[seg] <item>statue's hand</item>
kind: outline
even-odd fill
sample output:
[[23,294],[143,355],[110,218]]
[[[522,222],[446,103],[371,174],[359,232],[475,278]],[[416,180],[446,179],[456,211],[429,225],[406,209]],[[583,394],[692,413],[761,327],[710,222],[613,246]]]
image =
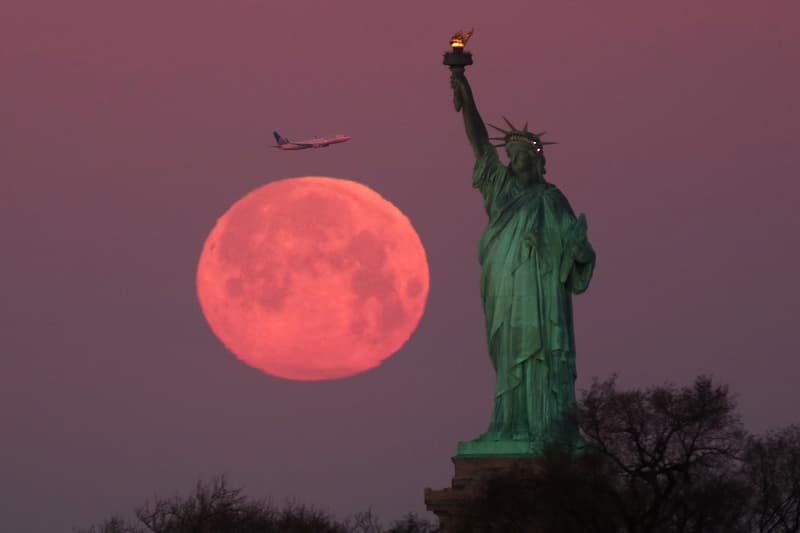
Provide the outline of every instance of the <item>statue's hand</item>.
[[572,249],[572,254],[576,261],[583,263],[591,262],[594,258],[594,251],[587,241],[582,242],[582,243],[574,245]]

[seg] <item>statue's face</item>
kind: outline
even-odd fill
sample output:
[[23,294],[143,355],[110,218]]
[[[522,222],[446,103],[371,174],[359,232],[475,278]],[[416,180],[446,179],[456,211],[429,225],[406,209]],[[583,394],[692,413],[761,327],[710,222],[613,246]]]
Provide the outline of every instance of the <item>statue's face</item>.
[[543,177],[543,160],[540,154],[537,153],[529,143],[513,142],[507,145],[507,152],[510,162],[510,167],[513,173],[522,179],[526,182],[530,182]]

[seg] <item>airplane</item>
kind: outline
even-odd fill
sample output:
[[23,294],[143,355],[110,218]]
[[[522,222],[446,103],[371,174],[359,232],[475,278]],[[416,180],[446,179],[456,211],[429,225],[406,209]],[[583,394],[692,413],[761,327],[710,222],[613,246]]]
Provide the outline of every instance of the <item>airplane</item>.
[[283,150],[299,150],[311,148],[319,148],[326,147],[332,144],[342,143],[351,139],[351,137],[341,134],[330,137],[320,138],[316,137],[310,140],[298,141],[291,141],[281,135],[275,130],[273,134],[277,143],[274,147]]

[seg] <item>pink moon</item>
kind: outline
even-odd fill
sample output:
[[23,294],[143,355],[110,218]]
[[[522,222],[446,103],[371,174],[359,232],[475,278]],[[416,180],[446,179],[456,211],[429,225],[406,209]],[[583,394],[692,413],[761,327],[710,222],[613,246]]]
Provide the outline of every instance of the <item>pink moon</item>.
[[210,328],[226,348],[245,363],[268,374],[292,380],[330,380],[348,377],[376,367],[406,344],[423,315],[429,289],[429,272],[425,249],[410,221],[400,210],[369,187],[350,180],[315,176],[277,180],[254,190],[232,205],[218,220],[208,236],[199,259],[196,280],[199,303]]

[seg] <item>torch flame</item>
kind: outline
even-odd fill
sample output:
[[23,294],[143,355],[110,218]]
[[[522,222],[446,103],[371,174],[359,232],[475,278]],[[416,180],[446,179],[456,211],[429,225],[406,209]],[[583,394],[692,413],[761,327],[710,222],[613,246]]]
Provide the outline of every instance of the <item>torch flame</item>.
[[474,28],[465,34],[462,30],[453,35],[450,40],[450,44],[452,48],[464,48],[470,38],[473,34]]

